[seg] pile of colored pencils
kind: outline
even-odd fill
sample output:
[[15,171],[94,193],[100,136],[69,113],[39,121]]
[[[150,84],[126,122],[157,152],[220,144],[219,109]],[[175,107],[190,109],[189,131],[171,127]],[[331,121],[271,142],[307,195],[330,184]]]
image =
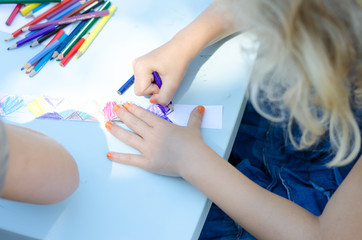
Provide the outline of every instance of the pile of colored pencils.
[[[26,62],[22,69],[31,77],[35,76],[43,67],[47,63],[53,59],[60,61],[60,65],[63,67],[76,55],[77,59],[85,52],[116,10],[116,6],[111,4],[110,0],[54,0],[42,1],[36,0],[37,3],[24,4],[19,0],[0,0],[0,3],[17,3],[5,24],[10,25],[14,19],[18,14],[28,18],[32,17],[35,18],[11,34],[5,41],[9,41],[17,37],[22,34],[26,34],[24,38],[18,41],[8,48],[8,50],[16,49],[22,46],[29,45],[32,47],[40,46],[43,42],[50,41],[47,45],[31,59]],[[73,28],[68,34],[66,29]],[[32,0],[24,0],[24,2],[32,2]]]

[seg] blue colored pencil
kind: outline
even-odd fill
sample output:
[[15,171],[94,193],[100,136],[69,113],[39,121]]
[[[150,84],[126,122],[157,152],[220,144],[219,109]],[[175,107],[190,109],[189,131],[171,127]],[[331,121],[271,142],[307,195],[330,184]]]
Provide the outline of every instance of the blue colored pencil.
[[54,42],[49,45],[49,46],[45,48],[40,52],[28,61],[21,70],[27,69],[28,68],[42,58],[51,51],[55,49],[60,43],[60,41],[59,40],[55,40]]
[[128,89],[134,82],[134,75],[128,80],[127,80],[125,84],[121,86],[117,92],[117,93],[121,95],[124,94],[124,91],[125,93],[127,89],[128,91]]
[[68,8],[61,12],[52,18],[48,20],[50,21],[54,21],[60,19],[66,15],[82,5],[82,3],[80,2],[78,2],[74,4]]
[[[134,82],[134,78],[135,80],[134,74],[126,83],[121,86],[117,92],[117,93],[121,95],[128,90],[128,89]],[[160,89],[162,85],[162,81],[158,73],[157,72],[153,72],[152,74],[154,78],[154,80],[156,84]]]
[[[29,74],[29,77],[32,77],[36,75],[46,64],[51,58],[53,53],[54,53],[55,49],[54,49],[51,51],[38,62]],[[64,33],[58,40],[60,43],[65,40],[68,35]]]
[[54,52],[52,56],[52,59],[58,56],[59,54],[63,49],[73,38],[83,27],[87,22],[87,20],[84,20],[79,23],[76,28],[73,29],[73,30],[68,36],[57,48]]

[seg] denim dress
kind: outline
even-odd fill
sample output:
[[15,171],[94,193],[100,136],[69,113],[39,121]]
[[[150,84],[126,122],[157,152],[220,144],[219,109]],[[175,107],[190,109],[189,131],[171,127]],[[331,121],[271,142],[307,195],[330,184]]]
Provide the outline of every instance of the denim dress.
[[[309,149],[304,151],[296,150],[290,141],[285,127],[281,124],[270,122],[258,114],[254,109],[250,103],[248,103],[237,135],[229,161],[232,164],[241,172],[250,179],[262,187],[299,205],[314,214],[318,216],[322,213],[326,204],[334,192],[342,182],[352,168],[359,157],[353,162],[346,166],[333,168],[328,168],[324,165],[333,159],[328,138],[320,140],[316,145]],[[223,240],[256,239],[230,218],[219,208],[213,203],[203,228],[199,239],[216,239]],[[358,120],[362,119],[357,117]]]

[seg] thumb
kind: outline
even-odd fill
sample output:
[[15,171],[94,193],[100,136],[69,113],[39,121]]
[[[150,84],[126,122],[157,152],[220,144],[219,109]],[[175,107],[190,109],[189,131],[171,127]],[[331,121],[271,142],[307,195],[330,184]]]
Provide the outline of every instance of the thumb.
[[159,90],[160,91],[155,93],[157,94],[152,95],[151,98],[153,100],[159,104],[164,105],[168,105],[172,99],[176,91],[176,88],[168,87],[166,82],[165,84],[163,84]]
[[202,106],[197,106],[199,107],[194,108],[190,115],[187,126],[192,128],[196,128],[200,129],[203,117],[205,110],[206,109]]

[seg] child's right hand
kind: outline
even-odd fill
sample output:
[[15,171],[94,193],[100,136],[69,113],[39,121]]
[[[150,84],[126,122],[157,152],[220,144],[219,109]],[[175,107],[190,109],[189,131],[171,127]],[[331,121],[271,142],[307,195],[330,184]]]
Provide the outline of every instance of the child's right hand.
[[[172,40],[149,53],[134,60],[133,64],[135,80],[134,87],[135,94],[139,96],[151,96],[150,102],[166,105],[171,101],[183,78],[189,63],[192,57],[187,56],[187,55],[177,40]],[[154,81],[152,73],[156,71],[159,74],[162,80],[162,86],[160,90]]]

